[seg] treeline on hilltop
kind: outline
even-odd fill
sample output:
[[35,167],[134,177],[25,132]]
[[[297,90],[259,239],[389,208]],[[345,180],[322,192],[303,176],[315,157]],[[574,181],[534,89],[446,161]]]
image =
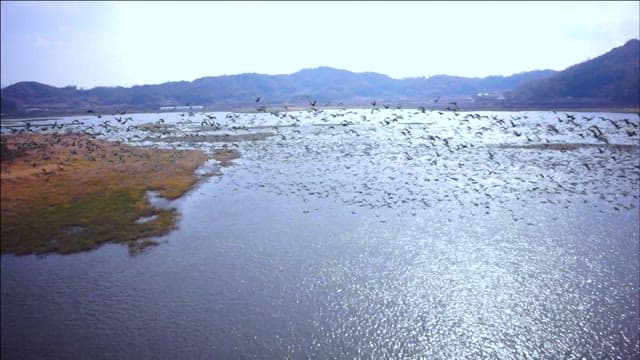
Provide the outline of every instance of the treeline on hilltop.
[[71,86],[59,88],[35,82],[19,82],[1,90],[1,112],[5,115],[36,113],[84,112],[88,109],[102,109],[155,110],[163,106],[201,105],[207,108],[224,110],[254,107],[256,96],[261,98],[260,106],[307,105],[309,101],[317,101],[319,106],[354,105],[368,105],[373,98],[386,103],[419,105],[428,102],[432,104],[440,97],[466,100],[468,106],[487,104],[500,107],[535,106],[541,107],[558,106],[638,106],[640,102],[640,61],[639,40],[633,39],[601,56],[558,72],[550,70],[538,70],[507,76],[492,76],[481,78],[469,78],[443,75],[416,78],[394,79],[378,73],[358,73],[327,67],[305,69],[289,75],[240,74],[201,78],[190,82],[185,81],[128,87],[100,87],[84,90]]

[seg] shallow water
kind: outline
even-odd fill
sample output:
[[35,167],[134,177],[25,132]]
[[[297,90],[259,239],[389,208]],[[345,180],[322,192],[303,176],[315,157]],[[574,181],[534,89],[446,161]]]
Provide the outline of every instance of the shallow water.
[[[177,230],[160,239],[161,244],[133,258],[122,245],[107,245],[93,252],[64,256],[1,256],[2,358],[443,358],[633,358],[640,352],[639,207],[640,155],[636,114],[575,114],[575,121],[563,113],[540,112],[512,113],[483,112],[472,118],[466,113],[421,113],[410,110],[339,110],[323,113],[299,112],[286,115],[215,113],[219,128],[202,123],[206,115],[154,114],[132,115],[131,125],[163,119],[187,134],[237,134],[271,131],[276,135],[263,140],[224,143],[162,142],[142,130],[130,130],[114,121],[102,128],[103,136],[136,144],[198,149],[238,148],[242,155],[232,167],[221,168],[222,176],[209,178],[173,204],[181,215]],[[104,119],[89,119],[97,128]]]

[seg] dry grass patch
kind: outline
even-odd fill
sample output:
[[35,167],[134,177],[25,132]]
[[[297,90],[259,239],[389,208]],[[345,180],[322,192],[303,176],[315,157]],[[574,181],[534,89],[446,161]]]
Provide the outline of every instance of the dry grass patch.
[[[206,161],[206,155],[200,151],[148,149],[127,146],[116,142],[106,142],[83,135],[22,134],[2,137],[2,159],[0,173],[1,191],[1,249],[3,253],[23,254],[56,252],[65,254],[93,249],[107,242],[126,243],[133,252],[153,242],[141,240],[167,233],[175,226],[176,214],[174,210],[154,209],[146,200],[146,190],[156,190],[165,198],[174,199],[180,196],[199,180],[193,171]],[[136,222],[140,217],[154,216],[152,221]]]

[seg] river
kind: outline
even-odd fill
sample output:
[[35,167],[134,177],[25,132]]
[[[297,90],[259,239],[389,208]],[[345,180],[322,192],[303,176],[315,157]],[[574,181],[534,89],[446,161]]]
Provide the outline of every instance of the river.
[[[109,115],[30,120],[30,126],[67,123],[67,131],[84,131],[89,125],[103,137],[137,145],[196,149],[237,148],[242,156],[218,175],[205,179],[173,204],[180,216],[176,230],[158,240],[161,244],[133,257],[123,245],[106,245],[94,251],[70,255],[25,256],[1,255],[1,338],[3,359],[68,358],[153,359],[268,358],[633,358],[640,354],[640,232],[640,155],[637,114],[538,112],[424,112],[407,109],[349,109],[264,114],[196,113],[133,114],[125,125]],[[269,133],[274,136],[251,141],[204,142],[191,135]],[[165,134],[129,128],[149,121],[169,126]],[[26,121],[3,121],[3,132]]]

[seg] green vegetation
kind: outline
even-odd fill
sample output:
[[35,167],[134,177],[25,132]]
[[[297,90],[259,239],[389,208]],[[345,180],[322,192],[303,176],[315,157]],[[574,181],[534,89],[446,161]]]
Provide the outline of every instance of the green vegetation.
[[[550,76],[555,71],[547,70],[526,72],[509,76],[491,76],[483,78],[470,78],[440,75],[424,78],[393,79],[385,75],[374,73],[358,73],[326,67],[305,69],[290,75],[279,75],[243,74],[228,76],[207,77],[188,82],[171,82],[155,85],[135,86],[130,88],[116,87],[100,87],[88,90],[82,90],[72,87],[58,88],[34,82],[20,82],[2,89],[3,113],[9,115],[86,113],[89,109],[102,114],[112,113],[124,109],[131,111],[156,111],[163,106],[183,106],[187,104],[196,104],[217,109],[254,111],[259,106],[269,107],[286,105],[308,107],[311,100],[318,100],[318,106],[337,106],[338,102],[346,106],[368,106],[372,99],[389,102],[406,104],[410,103],[439,105],[431,101],[437,97],[469,97],[481,92],[501,92],[509,90],[525,82]],[[258,93],[262,99],[258,105],[254,99]]]
[[[625,44],[589,61],[578,64],[559,72],[551,70],[535,70],[507,76],[490,76],[482,78],[470,78],[444,75],[399,79],[371,72],[359,73],[327,67],[305,69],[289,75],[244,74],[201,78],[190,82],[169,82],[162,84],[130,87],[99,87],[85,91],[74,87],[58,88],[34,82],[19,82],[1,90],[2,114],[12,116],[85,113],[90,109],[96,114],[114,113],[122,109],[130,111],[156,111],[163,106],[183,106],[190,103],[203,106],[208,110],[259,111],[286,106],[307,108],[312,101],[319,107],[369,107],[373,98],[389,107],[399,104],[406,107],[422,106],[435,109],[445,109],[453,99],[463,109],[498,109],[502,110],[531,109],[565,109],[628,108],[637,109],[640,105],[640,52],[638,39],[632,39]],[[158,126],[147,130],[161,132],[166,129]],[[259,104],[254,100],[257,95],[262,99]],[[443,101],[435,102],[442,97]]]
[[[1,249],[3,253],[27,254],[55,252],[65,254],[93,249],[107,242],[128,244],[132,254],[141,251],[144,247],[154,244],[149,238],[162,235],[174,228],[176,217],[175,210],[156,209],[151,206],[145,197],[148,190],[158,190],[161,196],[171,199],[179,197],[196,183],[197,178],[193,171],[206,161],[206,154],[195,151],[151,150],[124,146],[117,143],[109,143],[75,135],[65,135],[63,141],[54,142],[46,135],[3,137],[3,145],[16,156],[10,160],[2,161],[1,181],[2,185],[1,210]],[[26,142],[36,142],[47,145],[39,149],[16,152],[17,145]],[[42,160],[42,148],[47,152],[48,160]],[[145,217],[151,217],[148,222],[136,221]],[[99,155],[94,152],[97,147],[103,149]]]
[[593,104],[601,106],[624,105],[640,106],[640,41],[636,39],[627,42],[624,46],[616,48],[603,55],[583,63],[578,64],[547,78],[525,83],[514,91],[512,102],[527,104],[566,106],[583,106]]

